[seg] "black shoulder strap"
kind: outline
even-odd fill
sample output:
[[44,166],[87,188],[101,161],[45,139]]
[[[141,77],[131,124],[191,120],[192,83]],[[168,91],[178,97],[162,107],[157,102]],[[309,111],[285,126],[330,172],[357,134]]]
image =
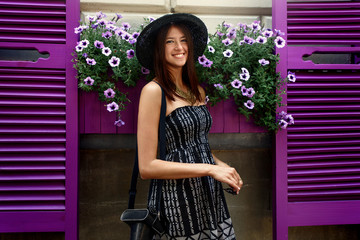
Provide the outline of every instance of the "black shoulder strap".
[[[165,147],[166,139],[165,132],[166,132],[165,128],[166,106],[166,101],[165,94],[161,86],[159,85],[161,89],[162,93],[161,107],[160,114],[159,126],[158,135],[159,140],[158,143],[160,150],[160,159],[165,159],[166,153],[166,145]],[[136,151],[134,165],[132,175],[131,183],[129,193],[128,209],[132,209],[134,208],[136,193],[136,189],[138,176],[139,172],[138,159],[138,152],[137,143],[136,146]],[[157,183],[157,187],[158,191],[156,195],[157,200],[156,202],[160,204],[161,192],[163,180],[158,180]],[[156,210],[159,211],[159,205],[158,205]]]

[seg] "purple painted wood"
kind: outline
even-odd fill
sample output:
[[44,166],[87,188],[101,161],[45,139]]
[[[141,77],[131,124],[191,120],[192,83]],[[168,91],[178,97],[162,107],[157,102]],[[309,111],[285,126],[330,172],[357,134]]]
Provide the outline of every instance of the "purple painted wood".
[[[273,27],[288,31],[288,48],[280,50],[281,60],[279,67],[285,73],[289,70],[296,73],[296,83],[288,83],[287,88],[287,97],[285,101],[287,112],[293,115],[295,119],[295,125],[290,126],[287,130],[279,132],[276,136],[276,169],[274,173],[276,181],[274,228],[274,239],[287,240],[287,227],[292,226],[303,226],[337,224],[360,224],[360,145],[360,107],[359,103],[360,83],[360,68],[356,61],[342,64],[315,64],[311,61],[304,61],[303,58],[313,54],[344,54],[353,55],[360,52],[359,43],[360,28],[358,17],[360,10],[360,2],[334,1],[328,2],[316,1],[287,2],[273,0]],[[287,4],[287,9],[281,11]],[[321,44],[326,46],[313,46]],[[343,45],[342,47],[330,45]]]
[[65,240],[77,239],[77,179],[78,139],[78,109],[76,73],[72,66],[71,55],[77,37],[73,32],[78,23],[80,10],[78,1],[67,1],[63,0],[45,1],[30,0],[26,1],[16,0],[14,1],[0,1],[1,24],[0,31],[0,48],[13,49],[36,49],[42,53],[49,53],[50,57],[46,59],[40,58],[37,62],[4,60],[0,61],[0,119],[1,144],[0,155],[0,232],[32,232],[65,231]]

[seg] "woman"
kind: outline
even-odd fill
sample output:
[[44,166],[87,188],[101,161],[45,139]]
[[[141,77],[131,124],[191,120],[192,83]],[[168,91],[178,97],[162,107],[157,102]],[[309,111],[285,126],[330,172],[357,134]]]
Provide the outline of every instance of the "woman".
[[[154,71],[156,77],[142,89],[139,106],[138,125],[138,145],[139,167],[140,174],[143,179],[164,179],[162,190],[161,215],[161,220],[166,229],[166,236],[156,236],[162,239],[236,239],[230,217],[226,204],[221,182],[228,184],[237,195],[243,183],[237,171],[218,159],[211,153],[207,137],[212,121],[211,117],[205,105],[205,92],[198,82],[195,70],[195,59],[202,55],[207,43],[208,36],[206,27],[200,19],[190,14],[168,14],[152,22],[143,30],[138,38],[136,53],[138,59],[143,66]],[[160,111],[162,89],[166,96],[166,117],[165,121],[166,131],[166,159],[162,160],[156,158],[158,142],[158,127]],[[148,206],[153,206],[157,204],[150,201]]]

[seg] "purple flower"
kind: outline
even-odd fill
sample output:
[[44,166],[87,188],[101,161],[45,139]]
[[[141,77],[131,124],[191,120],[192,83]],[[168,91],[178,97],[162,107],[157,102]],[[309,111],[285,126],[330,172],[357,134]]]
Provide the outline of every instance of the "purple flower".
[[91,25],[91,28],[96,29],[98,27],[98,23],[95,23]]
[[278,36],[278,38],[277,36],[275,40],[274,40],[276,47],[281,48],[283,48],[285,45],[285,41],[282,37]]
[[288,125],[288,124],[285,120],[281,119],[279,122],[279,124],[282,129],[286,129]]
[[148,16],[148,19],[150,23],[154,21],[156,19],[150,16]]
[[85,40],[80,41],[79,45],[83,47],[84,48],[86,48],[88,46],[89,42],[89,41],[85,39]]
[[95,16],[92,16],[88,15],[87,17],[90,22],[96,21],[95,20]]
[[77,52],[81,52],[83,49],[83,47],[79,45],[78,44],[75,48],[75,49]]
[[250,27],[253,31],[257,31],[261,29],[261,26],[259,25],[260,21],[254,21],[250,26]]
[[240,80],[236,79],[231,82],[232,87],[237,88],[237,89],[241,87],[242,86],[242,82]]
[[232,44],[233,42],[231,39],[227,38],[223,40],[222,39],[222,43],[226,46],[228,46]]
[[218,84],[214,84],[213,86],[218,89],[223,89],[223,87],[219,82]]
[[104,94],[106,98],[114,98],[115,96],[115,91],[113,89],[109,88],[108,89],[104,91]]
[[137,40],[132,38],[133,37],[131,37],[128,42],[132,45],[135,44]]
[[150,70],[143,67],[141,67],[141,70],[142,74],[146,75],[150,73]]
[[246,87],[245,86],[241,86],[241,92],[243,96],[248,96],[248,92]]
[[118,110],[119,108],[118,104],[114,102],[107,104],[107,110],[110,112]]
[[119,66],[120,63],[120,59],[114,56],[113,55],[109,61],[108,61],[111,67],[115,67]]
[[252,88],[248,88],[247,91],[247,95],[250,99],[251,98],[254,96],[255,92],[256,91]]
[[205,98],[204,104],[207,104],[209,101],[209,97],[207,95]]
[[137,39],[140,34],[139,32],[134,32],[132,35],[133,39]]
[[97,20],[97,22],[96,23],[101,26],[105,26],[107,23],[108,22],[104,19],[100,19],[102,20]]
[[84,84],[91,86],[93,85],[94,81],[95,80],[90,77],[88,77],[83,80],[84,82]]
[[233,25],[232,24],[224,22],[223,25],[225,28],[229,28]]
[[249,71],[245,68],[243,68],[245,67],[241,68],[242,73],[245,73],[249,75]]
[[287,77],[290,82],[295,82],[296,80],[296,78],[295,73],[291,73],[293,72],[288,71],[288,73]]
[[120,119],[114,122],[114,124],[115,126],[120,127],[126,124],[125,123],[125,122]]
[[102,33],[102,37],[109,39],[111,36],[112,38],[112,33],[110,31],[106,31],[108,32]]
[[212,53],[216,52],[215,51],[215,50],[212,46],[208,46],[208,51]]
[[95,59],[86,58],[86,61],[88,65],[96,65],[96,63]]
[[245,24],[239,23],[236,25],[238,25],[240,29],[246,29],[247,27],[247,25]]
[[98,19],[106,18],[106,16],[107,15],[103,14],[100,10],[96,15]]
[[115,34],[121,37],[126,33],[126,32],[119,28],[118,28],[114,31],[115,33]]
[[275,31],[275,35],[277,36],[281,36],[286,34],[281,31],[281,30],[274,29]]
[[203,56],[198,57],[198,61],[202,66],[206,61],[207,59],[205,55],[201,55]]
[[79,34],[85,29],[81,26],[78,26],[80,27],[74,28],[74,30],[75,34]]
[[132,35],[126,32],[123,32],[122,35],[122,39],[128,41],[129,41],[132,36],[130,36]]
[[247,73],[243,72],[239,74],[240,79],[246,81],[248,81],[250,77],[251,76]]
[[118,28],[112,24],[108,23],[105,28],[109,30],[114,31]]
[[103,42],[96,40],[94,43],[95,47],[100,49],[104,48],[104,46]]
[[225,34],[219,31],[216,32],[219,37],[221,37]]
[[294,118],[291,116],[293,115],[287,114],[284,118],[285,121],[290,125],[294,124]]
[[273,33],[274,32],[269,29],[268,29],[263,32],[262,33],[263,36],[266,37],[272,37]]
[[227,50],[223,52],[224,57],[230,58],[233,54],[233,50],[232,52],[230,49]]
[[213,63],[214,62],[208,59],[206,59],[205,63],[201,65],[204,67],[206,67],[210,68]]
[[229,39],[235,39],[236,37],[236,29],[234,28],[230,30],[226,35]]
[[134,57],[135,55],[135,51],[132,49],[131,49],[127,51],[127,58],[130,59]]
[[257,61],[263,66],[270,64],[269,63],[269,61],[264,59],[261,59]]
[[88,55],[87,53],[83,53],[82,55],[85,59],[86,57],[87,59]]
[[106,55],[104,56],[109,56],[112,52],[110,48],[106,47],[105,46],[102,50],[102,54]]
[[264,44],[267,42],[267,38],[266,37],[258,36],[256,40],[257,43]]
[[254,39],[246,36],[244,36],[244,42],[247,44],[251,45],[256,41]]
[[249,109],[253,109],[255,105],[251,100],[248,100],[248,101],[244,103],[245,107],[247,107]]
[[124,31],[128,31],[131,27],[131,25],[129,23],[125,22],[122,23],[122,28]]
[[282,118],[282,119],[286,117],[287,113],[285,111],[281,111],[279,114],[280,118]]
[[116,18],[115,20],[116,22],[120,19],[124,17],[120,14],[116,13]]

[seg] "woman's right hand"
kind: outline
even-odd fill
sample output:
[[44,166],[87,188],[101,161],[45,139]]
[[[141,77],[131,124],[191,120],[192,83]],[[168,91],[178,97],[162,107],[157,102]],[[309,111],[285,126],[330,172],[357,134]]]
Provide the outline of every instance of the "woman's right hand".
[[216,165],[209,165],[211,166],[210,170],[209,175],[215,179],[221,182],[228,184],[233,190],[235,192],[238,194],[240,190],[243,185],[243,181],[238,173],[235,168],[231,167],[227,167]]

